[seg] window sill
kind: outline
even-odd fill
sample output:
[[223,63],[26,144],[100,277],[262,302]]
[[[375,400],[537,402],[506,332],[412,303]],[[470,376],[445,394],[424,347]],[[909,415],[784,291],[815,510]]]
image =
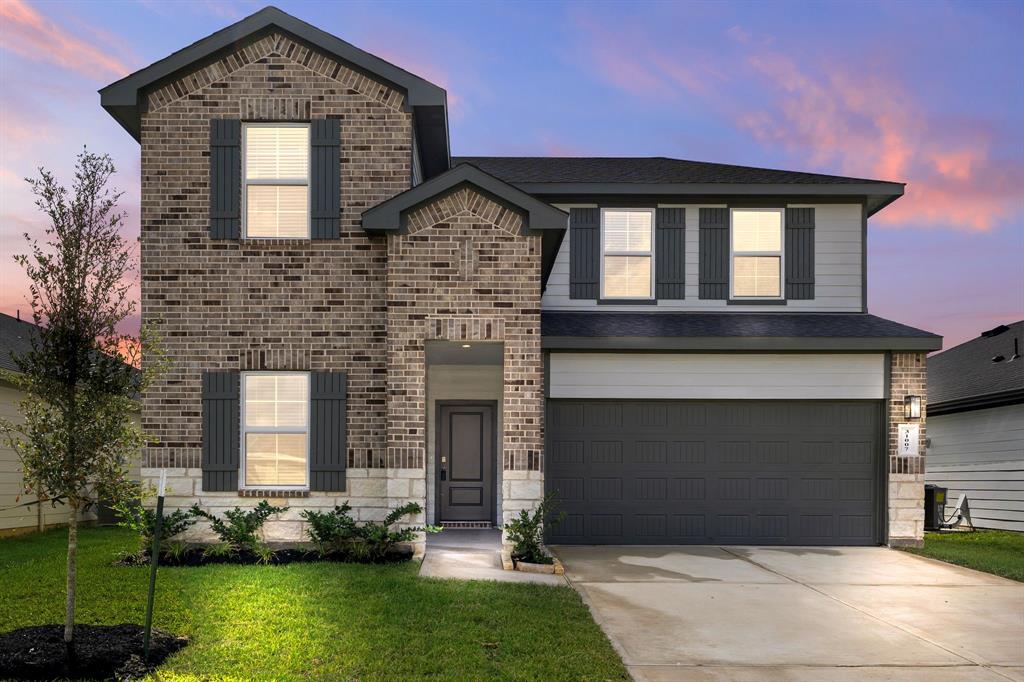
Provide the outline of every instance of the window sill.
[[624,298],[620,299],[612,298],[600,298],[595,302],[599,305],[657,305],[657,299],[628,299]]
[[784,299],[727,299],[727,305],[768,305],[785,306],[788,302]]
[[239,496],[245,498],[308,498],[311,492],[307,489],[302,490],[296,489],[276,489],[248,488],[237,491]]

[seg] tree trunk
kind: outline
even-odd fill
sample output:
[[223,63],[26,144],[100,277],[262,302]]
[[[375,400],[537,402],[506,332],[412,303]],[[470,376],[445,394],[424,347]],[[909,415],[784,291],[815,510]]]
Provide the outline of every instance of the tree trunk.
[[75,611],[77,566],[77,531],[79,506],[76,500],[69,503],[70,510],[68,530],[66,604],[64,635],[67,657],[69,664],[73,663],[74,653],[73,634]]

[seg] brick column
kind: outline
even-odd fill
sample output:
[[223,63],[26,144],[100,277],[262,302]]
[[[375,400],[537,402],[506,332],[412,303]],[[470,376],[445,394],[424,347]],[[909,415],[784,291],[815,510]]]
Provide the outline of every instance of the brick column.
[[[887,543],[891,546],[919,546],[923,543],[924,525],[924,481],[925,463],[924,452],[926,417],[926,353],[892,353],[890,367],[890,397],[888,403],[889,432],[888,437],[888,534]],[[915,457],[899,457],[898,452],[898,426],[902,423],[920,423],[919,455]],[[906,418],[904,400],[907,395],[917,395],[921,397],[921,420],[912,421]]]

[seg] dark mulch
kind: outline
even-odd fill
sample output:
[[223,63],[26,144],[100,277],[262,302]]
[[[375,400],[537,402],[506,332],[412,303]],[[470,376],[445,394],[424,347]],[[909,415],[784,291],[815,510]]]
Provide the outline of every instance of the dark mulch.
[[[370,563],[345,554],[332,554],[322,555],[312,550],[300,548],[276,549],[268,562],[254,553],[246,551],[226,555],[206,554],[201,547],[192,547],[180,553],[172,555],[166,554],[160,558],[160,566],[173,567],[192,567],[215,564],[255,565],[259,564],[276,565],[316,562]],[[410,560],[413,556],[412,547],[402,546],[394,549],[382,560],[373,563],[398,563]],[[122,557],[117,563],[121,565],[148,565],[150,557],[133,554]]]
[[68,665],[63,638],[63,625],[47,625],[27,627],[0,634],[0,679],[50,680],[55,679],[110,679],[127,680],[140,679],[169,656],[187,645],[187,640],[153,629],[148,665],[142,661],[144,630],[142,625],[122,624],[113,626],[75,625],[75,660],[73,665]]

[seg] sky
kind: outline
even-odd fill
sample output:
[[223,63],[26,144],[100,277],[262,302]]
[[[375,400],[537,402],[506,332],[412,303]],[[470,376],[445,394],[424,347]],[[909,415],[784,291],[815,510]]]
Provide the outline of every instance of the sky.
[[[997,325],[1024,317],[1024,2],[542,2],[281,2],[279,8],[446,88],[449,98],[452,153],[464,155],[660,156],[847,175],[907,183],[906,195],[869,221],[868,312],[944,335],[947,349]],[[99,107],[98,89],[262,8],[260,3],[195,0],[112,2],[0,0],[0,312],[27,314],[26,280],[11,256],[25,251],[23,233],[41,236],[45,225],[24,179],[43,165],[67,181],[80,147],[111,154],[119,171],[113,183],[124,192],[125,236],[134,242],[138,235],[140,158],[139,145]],[[137,329],[137,317],[125,323],[125,330]]]

